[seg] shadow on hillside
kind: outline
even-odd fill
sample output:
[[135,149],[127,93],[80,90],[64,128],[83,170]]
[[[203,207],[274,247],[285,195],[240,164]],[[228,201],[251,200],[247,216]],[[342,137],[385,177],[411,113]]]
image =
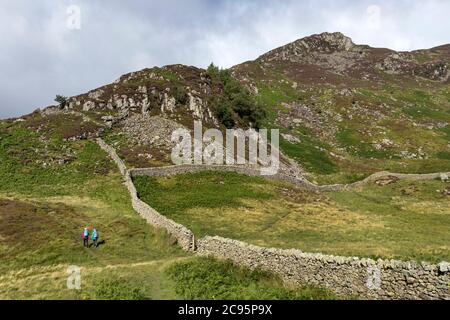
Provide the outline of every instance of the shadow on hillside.
[[[103,241],[99,241],[97,244],[97,248],[98,247],[102,246],[106,244],[106,241],[105,240],[101,240]],[[93,247],[93,243],[92,242],[89,246],[89,248]]]

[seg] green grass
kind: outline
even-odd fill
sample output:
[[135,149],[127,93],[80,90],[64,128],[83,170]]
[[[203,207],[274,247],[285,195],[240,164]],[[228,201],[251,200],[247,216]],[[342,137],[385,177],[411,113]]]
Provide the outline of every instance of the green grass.
[[411,105],[402,108],[403,112],[415,119],[423,120],[427,120],[450,121],[450,111],[445,91],[440,91],[430,92],[419,90],[404,90],[396,92],[396,97],[403,102],[406,102]]
[[[10,127],[1,131],[0,158],[3,164],[0,170],[1,183],[0,195],[5,201],[2,207],[2,236],[12,234],[3,245],[0,254],[2,261],[1,270],[66,263],[83,264],[104,264],[115,263],[126,260],[130,262],[156,259],[184,255],[177,247],[171,245],[171,239],[162,232],[150,227],[132,210],[128,192],[122,185],[122,178],[106,154],[93,141],[66,142],[56,139],[41,142],[32,131],[19,127]],[[95,252],[87,251],[80,246],[80,231],[85,225],[98,228],[106,245]],[[52,162],[53,154],[62,154],[70,150],[71,160],[64,164]],[[157,249],[149,251],[151,247]]]
[[158,68],[152,70],[161,76],[165,79],[174,82],[176,82],[180,80],[179,76],[173,72],[169,70]]
[[278,82],[282,79],[279,75],[276,75],[278,81],[274,84],[268,85],[262,82],[258,84],[258,88],[259,92],[256,98],[259,105],[263,106],[267,114],[267,118],[266,125],[275,121],[276,117],[276,111],[282,108],[282,103],[287,103],[304,99],[305,94],[303,94],[292,88],[292,82],[282,83]]
[[418,106],[414,106],[412,107],[406,107],[403,109],[406,114],[414,118],[415,119],[429,119],[445,121],[450,121],[450,113],[443,111],[429,108],[428,106],[426,107]]
[[432,101],[432,96],[427,92],[421,90],[415,89],[411,89],[413,90],[407,90],[397,91],[396,93],[401,100],[404,101],[416,104],[431,104],[433,100]]
[[200,258],[197,259],[178,263],[170,267],[167,272],[170,277],[175,283],[175,289],[176,293],[185,299],[191,299],[195,300],[199,299],[242,300],[328,300],[337,298],[334,294],[325,289],[313,287],[293,288],[289,288],[282,284],[282,280],[269,272],[258,270],[251,271],[245,268],[238,267],[230,262],[224,262],[215,260],[211,258]]
[[[65,269],[70,265],[77,265],[88,270],[95,268],[106,271],[109,266],[122,265],[129,266],[138,263],[147,263],[155,261],[173,261],[186,255],[164,231],[153,228],[137,215],[132,208],[128,192],[122,184],[122,178],[106,154],[92,141],[65,142],[59,139],[40,141],[32,131],[18,126],[2,127],[0,155],[3,165],[0,171],[1,184],[0,189],[0,237],[2,241],[0,248],[0,273],[10,275],[5,279],[0,278],[0,298],[11,299],[63,299],[110,298],[118,293],[107,291],[112,287],[101,282],[97,293],[97,279],[93,275],[101,275],[100,271],[86,276],[86,290],[72,291],[64,287],[67,276]],[[96,227],[99,231],[102,244],[99,248],[83,249],[80,236],[83,226]],[[68,163],[60,164],[51,161],[53,154],[64,154],[69,149],[72,157]],[[47,274],[47,269],[57,268],[56,279]],[[117,274],[117,278],[126,276],[134,271],[130,267],[129,271]],[[164,274],[156,272],[156,278],[163,282]],[[152,297],[159,298],[158,291]],[[177,297],[172,291],[171,297]]]
[[280,147],[286,155],[295,160],[303,166],[308,172],[320,174],[329,174],[333,173],[337,171],[337,167],[331,160],[326,152],[318,148],[317,146],[310,142],[303,141],[300,143],[292,143],[285,140],[281,139],[280,143]]
[[450,152],[440,152],[436,154],[437,158],[444,160],[450,160]]
[[316,194],[285,183],[263,180],[231,173],[215,173],[209,172],[162,178],[136,177],[135,183],[141,198],[163,214],[190,228],[197,237],[217,235],[264,246],[286,248],[297,248],[307,252],[320,252],[337,255],[410,260],[408,259],[431,261],[450,260],[450,248],[447,241],[450,224],[450,198],[437,191],[449,186],[441,181],[413,182],[400,182],[384,187],[372,185],[357,190]]
[[86,298],[97,300],[147,300],[148,298],[145,292],[142,287],[136,284],[132,285],[129,278],[122,277],[118,277],[115,279],[109,276],[107,278],[99,280],[93,283],[93,287],[91,291],[87,294]]
[[305,129],[300,129],[297,135],[301,142],[296,143],[292,143],[282,138],[280,140],[280,148],[286,155],[300,163],[308,172],[318,174],[330,174],[335,173],[339,170],[336,165],[330,158],[327,151],[328,146],[313,137],[309,130]]
[[[105,154],[93,141],[64,142],[61,138],[55,137],[45,141],[41,140],[35,132],[19,126],[11,126],[6,128],[0,128],[0,160],[2,164],[0,168],[0,175],[2,179],[0,186],[0,192],[15,192],[30,195],[50,196],[63,195],[73,195],[83,193],[83,183],[93,178],[97,175],[103,175],[111,171],[114,167]],[[65,160],[64,165],[57,162],[61,159]]]
[[[180,299],[185,297],[180,293],[189,291],[188,283],[181,283],[166,272],[166,268],[177,268],[177,264],[188,258],[191,264],[201,264],[204,269],[200,279],[198,271],[189,276],[192,281],[205,282],[204,287],[208,293],[203,296],[208,299],[215,299],[215,288],[209,287],[217,281],[217,274],[223,271],[222,263],[212,259],[210,267],[180,249],[172,237],[162,230],[153,228],[132,209],[129,195],[115,166],[104,152],[93,141],[64,142],[58,133],[50,139],[40,139],[39,135],[19,124],[0,122],[0,158],[2,165],[0,169],[0,265],[0,299]],[[235,267],[242,281],[249,288],[230,286],[230,290],[241,290],[228,293],[237,298],[246,298],[257,286],[262,298],[283,290],[281,284],[270,275],[265,277],[265,286],[261,286],[261,279],[255,278],[251,270]],[[84,226],[95,227],[99,230],[101,245],[97,248],[83,248],[80,235]],[[67,269],[71,264],[81,267],[81,290],[69,290],[66,285],[68,277]],[[321,297],[322,290],[309,288],[315,295],[293,296],[300,298]],[[54,157],[71,154],[65,164],[53,161]],[[255,192],[258,198],[262,193]]]
[[[439,130],[435,124],[450,122],[450,108],[448,97],[448,87],[437,85],[433,87],[419,86],[413,82],[398,82],[391,76],[382,87],[360,87],[352,97],[341,97],[336,94],[336,88],[329,88],[325,85],[311,87],[300,85],[299,89],[292,89],[291,82],[282,71],[275,68],[257,76],[266,80],[257,82],[259,91],[258,98],[260,104],[265,106],[269,116],[267,126],[280,128],[284,132],[298,137],[302,143],[291,143],[281,139],[280,143],[282,151],[301,165],[316,182],[323,183],[348,183],[377,171],[392,170],[407,173],[422,173],[447,171],[450,166],[446,156],[449,135],[446,128]],[[325,138],[321,135],[304,129],[298,130],[289,125],[282,129],[277,121],[278,115],[288,112],[281,104],[297,102],[312,108],[312,110],[321,109],[325,124],[330,115],[339,115],[343,121],[332,120],[331,125],[337,125],[337,135]],[[410,160],[401,155],[403,151],[417,154],[419,149],[427,155],[424,159]],[[376,147],[384,138],[392,141],[394,145]],[[348,111],[355,106],[359,109],[352,113]],[[331,151],[339,157],[330,156]],[[357,101],[358,105],[351,104]]]
[[445,134],[445,136],[444,136],[447,141],[450,141],[450,125],[447,125],[447,126],[441,129],[441,132]]
[[371,143],[365,142],[363,137],[359,133],[354,130],[346,129],[342,129],[336,136],[337,140],[342,146],[346,147],[351,154],[363,158],[387,159],[395,157],[394,153],[387,150],[376,150]]
[[[258,177],[247,177],[245,179],[240,175],[233,173],[229,173],[217,174],[213,172],[205,172],[207,173],[181,175],[173,178],[169,177],[160,179],[147,177],[135,177],[134,180],[136,186],[139,191],[139,196],[145,201],[152,201],[165,193],[164,201],[159,202],[164,212],[171,212],[182,215],[186,209],[194,207],[207,207],[213,209],[225,207],[237,208],[242,205],[240,199],[242,194],[251,199],[270,200],[274,198],[274,194],[263,189],[254,188],[254,185],[264,185],[265,179]],[[186,188],[187,184],[191,187]]]

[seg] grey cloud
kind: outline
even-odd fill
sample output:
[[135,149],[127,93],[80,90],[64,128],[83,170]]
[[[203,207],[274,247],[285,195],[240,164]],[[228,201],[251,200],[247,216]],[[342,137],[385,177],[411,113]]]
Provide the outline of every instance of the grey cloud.
[[[254,58],[269,50],[304,36],[325,31],[340,31],[352,37],[356,42],[402,50],[408,50],[430,47],[450,42],[448,38],[450,23],[446,16],[450,8],[450,2],[445,0],[413,1],[402,0],[398,1],[309,0],[301,1],[249,0],[245,1],[223,0],[183,0],[155,1],[133,0],[128,1],[58,0],[0,0],[0,118],[16,116],[53,103],[55,94],[74,95],[113,81],[122,74],[147,67],[178,63],[205,67],[211,62],[227,67]],[[81,30],[70,30],[66,27],[67,7],[73,4],[81,8]],[[379,9],[379,15],[374,17],[374,11],[368,7]]]

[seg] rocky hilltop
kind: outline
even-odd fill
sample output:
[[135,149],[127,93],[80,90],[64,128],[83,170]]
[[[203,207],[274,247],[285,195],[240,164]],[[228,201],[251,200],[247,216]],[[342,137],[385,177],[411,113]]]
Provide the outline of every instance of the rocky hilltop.
[[283,152],[319,182],[346,182],[356,180],[375,172],[383,170],[411,173],[438,172],[450,168],[450,45],[410,52],[402,52],[356,44],[342,33],[324,33],[300,39],[262,55],[256,59],[222,71],[212,66],[206,70],[190,66],[178,65],[151,68],[123,75],[115,82],[80,95],[68,98],[62,103],[7,122],[36,132],[43,142],[55,136],[69,141],[101,136],[114,145],[130,166],[148,166],[169,164],[170,133],[173,128],[182,126],[192,129],[193,120],[199,120],[208,128],[251,127],[280,128],[282,135],[281,147]]
[[[421,50],[410,52],[396,52],[392,50],[380,48],[375,48],[365,45],[355,45],[352,40],[341,33],[323,33],[301,39],[271,51],[261,56],[254,62],[246,63],[234,69],[243,72],[257,63],[263,68],[273,68],[277,66],[283,66],[287,69],[292,68],[290,75],[301,82],[324,82],[340,84],[348,84],[352,80],[359,80],[381,83],[383,79],[383,74],[393,74],[408,77],[414,77],[448,83],[450,75],[449,63],[450,59],[450,45],[438,47],[427,50]],[[337,75],[342,76],[337,79]]]

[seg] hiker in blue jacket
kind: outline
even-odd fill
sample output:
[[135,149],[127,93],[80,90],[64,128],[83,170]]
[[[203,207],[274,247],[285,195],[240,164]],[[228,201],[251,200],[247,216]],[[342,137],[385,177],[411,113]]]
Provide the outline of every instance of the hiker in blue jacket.
[[85,227],[82,234],[83,242],[84,247],[88,247],[89,245],[89,231],[87,227]]
[[98,241],[99,235],[96,229],[94,228],[92,232],[91,237],[92,238],[94,247],[97,247],[98,245]]

